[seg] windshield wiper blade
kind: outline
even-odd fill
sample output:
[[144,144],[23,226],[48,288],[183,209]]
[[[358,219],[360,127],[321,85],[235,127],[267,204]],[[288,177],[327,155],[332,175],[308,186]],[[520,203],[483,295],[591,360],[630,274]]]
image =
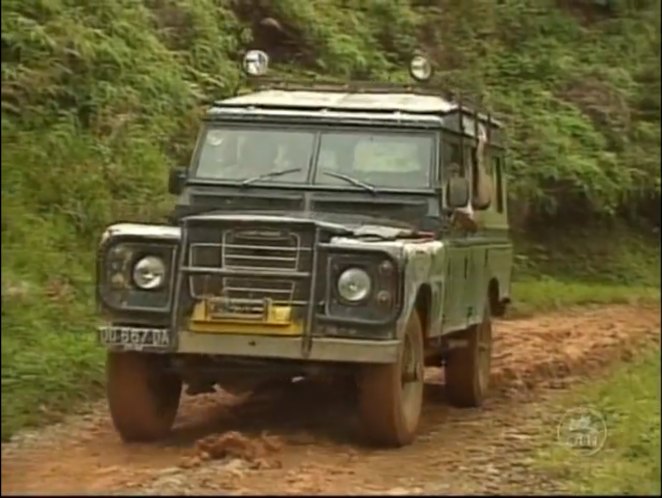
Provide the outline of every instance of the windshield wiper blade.
[[373,194],[377,194],[377,189],[372,185],[369,184],[350,176],[338,173],[326,171],[322,171],[323,174],[337,178],[342,179],[352,184],[360,187],[368,191]]
[[301,168],[290,168],[288,169],[278,170],[266,173],[245,179],[239,184],[243,187],[260,180],[274,177],[279,176],[290,173],[301,171]]

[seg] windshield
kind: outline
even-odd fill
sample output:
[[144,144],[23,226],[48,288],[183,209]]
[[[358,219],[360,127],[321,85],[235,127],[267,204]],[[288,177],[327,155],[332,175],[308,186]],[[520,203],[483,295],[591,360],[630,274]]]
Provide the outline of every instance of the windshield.
[[271,129],[243,129],[213,128],[208,130],[202,140],[200,154],[195,175],[200,178],[230,180],[242,180],[283,170],[288,172],[280,175],[265,178],[264,181],[302,182],[306,180],[312,154],[315,134],[311,132],[293,131],[283,131]]
[[430,176],[435,140],[433,134],[428,132],[356,131],[280,130],[269,127],[260,129],[215,127],[207,130],[201,138],[198,159],[194,175],[199,178],[238,181],[253,183],[273,182],[302,183],[307,181],[311,166],[315,166],[314,184],[355,187],[360,185],[379,188],[425,188],[430,186]]
[[378,132],[372,133],[344,132],[329,132],[321,135],[315,183],[339,185],[345,183],[344,179],[324,173],[334,173],[348,176],[370,185],[391,188],[419,188],[429,186],[432,154],[434,143],[433,136],[427,134],[393,133]]

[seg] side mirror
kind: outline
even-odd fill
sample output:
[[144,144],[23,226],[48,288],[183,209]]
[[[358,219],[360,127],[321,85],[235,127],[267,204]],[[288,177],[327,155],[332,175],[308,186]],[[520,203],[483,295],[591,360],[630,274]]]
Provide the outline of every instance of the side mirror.
[[170,169],[168,188],[169,193],[174,195],[178,195],[182,192],[187,175],[187,169],[183,167],[178,167]]
[[464,207],[468,204],[470,197],[470,188],[469,179],[462,177],[453,177],[449,179],[446,188],[446,198],[447,206],[452,209]]

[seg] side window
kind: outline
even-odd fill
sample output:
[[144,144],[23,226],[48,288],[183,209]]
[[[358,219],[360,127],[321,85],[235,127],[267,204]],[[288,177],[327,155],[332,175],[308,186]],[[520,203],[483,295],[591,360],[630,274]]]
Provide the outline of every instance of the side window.
[[472,205],[474,209],[483,210],[488,209],[491,203],[493,195],[494,183],[491,172],[491,165],[489,162],[489,157],[488,148],[484,141],[480,141],[477,147],[471,149],[471,171],[472,193]]
[[[443,146],[444,149],[443,154],[444,161],[443,168],[445,172],[445,176],[447,177],[450,166],[454,164],[461,165],[461,150],[459,144],[449,141],[444,141]],[[460,168],[460,173],[462,177],[466,176],[463,168]]]
[[477,154],[477,150],[474,146],[466,149],[465,156],[465,161],[467,165],[467,170],[471,172],[470,174],[472,189],[472,197],[476,198],[478,191],[479,167]]
[[464,161],[463,176],[474,177],[475,159],[476,155],[475,154],[475,148],[469,145],[465,145],[464,150]]
[[503,185],[503,161],[502,156],[498,155],[494,155],[492,159],[493,168],[493,175],[495,183],[496,193],[496,208],[497,212],[502,213],[504,212]]

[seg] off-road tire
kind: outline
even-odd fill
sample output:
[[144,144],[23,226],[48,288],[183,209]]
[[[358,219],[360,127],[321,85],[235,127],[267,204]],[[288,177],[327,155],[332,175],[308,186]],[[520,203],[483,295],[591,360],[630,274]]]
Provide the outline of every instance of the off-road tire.
[[129,352],[124,353],[108,352],[106,364],[107,389],[107,398],[112,421],[123,440],[128,442],[153,441],[167,436],[175,419],[181,394],[182,381],[176,374],[167,370],[162,356]]
[[[358,400],[360,419],[364,435],[372,443],[386,446],[399,447],[409,444],[415,439],[421,412],[423,400],[424,372],[424,350],[422,326],[418,313],[414,311],[410,316],[402,343],[397,363],[381,365],[363,365],[358,375]],[[408,368],[411,381],[403,383],[403,376]]]
[[492,337],[491,311],[489,299],[485,303],[482,322],[471,326],[462,332],[454,334],[454,338],[466,340],[466,347],[451,350],[447,358],[444,372],[446,395],[449,402],[455,406],[464,407],[476,407],[482,404],[489,388],[489,382],[491,363]]

